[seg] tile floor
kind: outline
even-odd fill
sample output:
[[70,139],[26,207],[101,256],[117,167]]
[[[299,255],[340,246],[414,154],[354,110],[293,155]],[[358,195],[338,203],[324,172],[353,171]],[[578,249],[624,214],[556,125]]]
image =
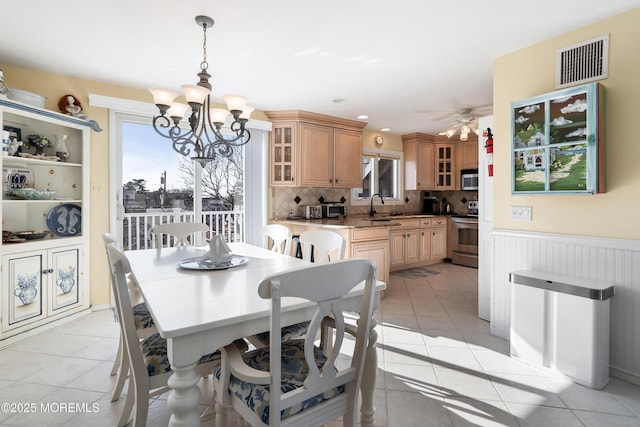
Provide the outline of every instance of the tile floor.
[[[488,323],[477,318],[477,270],[448,264],[440,264],[431,267],[441,273],[427,277],[415,279],[392,276],[378,315],[379,367],[376,389],[377,425],[394,427],[421,426],[640,426],[640,388],[614,378],[603,391],[596,391],[577,385],[546,369],[534,368],[508,357],[508,342],[488,334]],[[115,426],[125,399],[110,403],[110,391],[115,377],[109,376],[118,341],[118,328],[110,311],[100,311],[67,325],[24,341],[0,351],[0,401],[21,404],[23,409],[36,408],[35,412],[23,413],[0,412],[0,426]],[[148,426],[166,425],[169,417],[165,394],[153,399],[150,405]],[[200,410],[207,413],[213,400],[210,378],[200,381],[202,393]],[[85,412],[71,412],[63,406],[69,402],[81,404],[75,407]],[[333,422],[330,427],[341,426],[341,422]]]

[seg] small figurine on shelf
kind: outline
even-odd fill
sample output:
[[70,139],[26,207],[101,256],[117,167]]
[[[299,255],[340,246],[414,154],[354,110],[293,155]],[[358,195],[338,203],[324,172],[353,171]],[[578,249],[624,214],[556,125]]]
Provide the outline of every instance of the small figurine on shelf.
[[102,131],[102,129],[98,123],[90,118],[86,115],[82,113],[82,106],[79,100],[72,94],[68,94],[63,96],[59,99],[58,106],[60,112],[88,121],[91,127],[95,131]]
[[35,154],[40,155],[44,154],[43,152],[44,148],[48,148],[52,146],[50,140],[44,136],[40,135],[31,134],[25,138],[24,147],[28,148],[35,147]]
[[8,147],[8,155],[11,156],[17,155],[18,152],[19,154],[20,149],[23,144],[23,142],[18,140],[16,137],[12,137],[10,140]]

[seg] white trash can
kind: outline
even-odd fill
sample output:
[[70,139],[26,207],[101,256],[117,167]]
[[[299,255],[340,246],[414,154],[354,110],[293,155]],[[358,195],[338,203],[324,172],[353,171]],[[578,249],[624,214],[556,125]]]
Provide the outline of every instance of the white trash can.
[[574,382],[596,389],[603,389],[609,381],[609,366],[610,300],[614,294],[614,288],[612,284],[528,270],[521,270],[510,273],[510,280],[512,284],[511,299],[510,354],[531,364],[550,367],[570,377]]

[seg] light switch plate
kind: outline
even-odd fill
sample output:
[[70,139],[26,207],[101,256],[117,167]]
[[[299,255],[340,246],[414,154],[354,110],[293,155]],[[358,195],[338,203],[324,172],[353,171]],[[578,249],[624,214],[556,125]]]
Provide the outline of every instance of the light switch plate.
[[532,221],[532,208],[529,206],[510,206],[510,219],[516,221]]

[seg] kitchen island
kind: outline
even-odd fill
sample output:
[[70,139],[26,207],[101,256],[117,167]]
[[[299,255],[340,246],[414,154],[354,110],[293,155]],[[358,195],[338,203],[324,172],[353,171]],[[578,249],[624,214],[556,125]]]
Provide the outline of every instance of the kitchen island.
[[[446,243],[447,217],[430,215],[383,215],[374,217],[364,216],[353,216],[342,218],[304,219],[280,219],[274,218],[271,222],[285,225],[290,228],[295,237],[308,229],[323,228],[339,233],[346,241],[345,259],[356,258],[368,258],[376,263],[378,270],[377,280],[388,282],[390,271],[432,264],[443,260],[446,256]],[[295,250],[295,244],[291,250]]]

